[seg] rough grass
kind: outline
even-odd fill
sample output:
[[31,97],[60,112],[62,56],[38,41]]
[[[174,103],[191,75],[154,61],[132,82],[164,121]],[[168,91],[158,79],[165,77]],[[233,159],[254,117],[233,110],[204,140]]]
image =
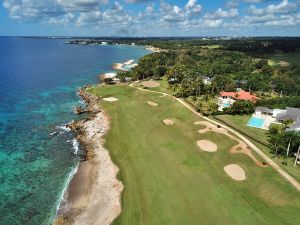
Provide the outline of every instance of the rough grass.
[[[139,90],[126,86],[107,86],[96,88],[91,88],[90,92],[106,97],[111,96],[118,98],[119,102],[102,102],[105,112],[111,116],[111,128],[106,137],[105,146],[120,169],[119,177],[124,184],[125,188],[122,197],[123,212],[113,224],[118,225],[162,225],[237,224],[300,224],[299,214],[300,206],[299,193],[270,167],[265,168],[257,167],[247,156],[240,154],[231,155],[228,150],[236,143],[223,135],[211,132],[201,134],[197,132],[202,126],[192,124],[200,119],[171,97],[158,97],[162,95]],[[223,170],[224,165],[235,163],[245,168],[247,179],[242,182],[233,181]],[[200,139],[208,139],[218,144],[218,151],[214,153],[209,153],[199,150],[195,142]],[[161,121],[169,117],[176,123],[172,126],[165,126]],[[157,107],[150,107],[146,101],[154,101],[160,105]]]

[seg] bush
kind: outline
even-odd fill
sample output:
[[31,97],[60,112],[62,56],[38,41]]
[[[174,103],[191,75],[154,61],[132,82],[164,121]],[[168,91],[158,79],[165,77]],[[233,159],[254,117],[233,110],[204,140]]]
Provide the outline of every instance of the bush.
[[112,78],[104,78],[103,81],[105,84],[110,84],[108,85],[114,84],[114,82]]
[[233,107],[227,108],[226,107],[225,112],[231,114],[249,114],[254,112],[254,103],[253,103],[249,101],[239,100],[240,101],[235,101],[232,106]]

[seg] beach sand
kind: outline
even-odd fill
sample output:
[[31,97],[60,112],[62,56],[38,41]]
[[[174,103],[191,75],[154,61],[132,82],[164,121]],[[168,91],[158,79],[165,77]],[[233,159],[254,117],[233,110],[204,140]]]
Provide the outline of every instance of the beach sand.
[[[104,141],[103,136],[109,130],[109,121],[105,114],[90,104],[99,104],[96,99],[91,97],[92,101],[89,101],[89,107],[87,108],[95,109],[90,118],[86,120],[77,121],[70,125],[71,129],[75,131],[78,134],[77,139],[87,152],[86,161],[81,162],[76,173],[71,181],[65,194],[69,207],[68,211],[58,217],[54,224],[69,224],[84,225],[89,224],[94,225],[105,224],[110,224],[121,212],[121,204],[120,200],[123,187],[122,183],[116,178],[119,170],[117,166],[113,164],[108,151],[103,146]],[[83,99],[87,98],[88,94],[83,97]]]

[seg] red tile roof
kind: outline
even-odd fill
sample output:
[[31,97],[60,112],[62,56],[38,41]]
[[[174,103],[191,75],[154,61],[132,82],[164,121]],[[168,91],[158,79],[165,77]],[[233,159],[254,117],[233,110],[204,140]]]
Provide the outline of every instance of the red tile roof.
[[234,99],[241,100],[253,101],[254,102],[259,99],[261,99],[256,96],[256,95],[250,93],[250,92],[242,91],[244,90],[237,92],[220,92],[220,95],[223,97],[230,97]]

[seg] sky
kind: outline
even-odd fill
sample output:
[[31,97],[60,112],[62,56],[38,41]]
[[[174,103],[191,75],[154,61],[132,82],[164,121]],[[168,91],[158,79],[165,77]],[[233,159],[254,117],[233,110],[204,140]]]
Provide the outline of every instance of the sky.
[[157,0],[151,1],[145,0],[33,0],[3,0],[0,9],[0,36],[135,36],[140,37],[169,36],[300,36],[300,0]]

